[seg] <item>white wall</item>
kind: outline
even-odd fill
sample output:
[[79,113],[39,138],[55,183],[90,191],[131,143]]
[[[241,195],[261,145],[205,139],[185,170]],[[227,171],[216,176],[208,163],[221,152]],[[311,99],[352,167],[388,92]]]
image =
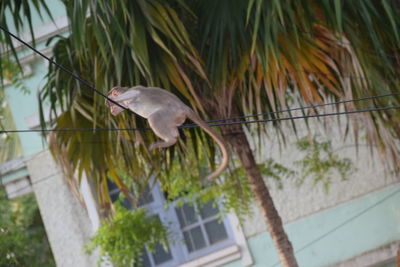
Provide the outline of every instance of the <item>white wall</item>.
[[[337,206],[400,182],[400,178],[393,175],[384,167],[376,149],[372,155],[370,149],[361,140],[357,154],[354,139],[349,136],[344,141],[344,134],[340,131],[336,117],[324,118],[327,126],[326,129],[317,125],[311,120],[311,134],[303,125],[302,120],[298,120],[296,124],[298,128],[298,137],[318,135],[325,141],[331,140],[334,151],[342,158],[348,158],[352,160],[356,171],[349,176],[347,181],[342,181],[338,174],[333,180],[327,193],[321,183],[314,185],[312,179],[308,179],[300,186],[295,185],[298,178],[283,180],[283,189],[279,190],[275,182],[271,180],[266,181],[277,209],[282,218],[284,224],[290,223],[317,213],[324,210]],[[253,144],[253,150],[256,155],[259,163],[271,156],[277,162],[294,169],[297,167],[292,163],[301,159],[305,156],[295,148],[296,137],[292,131],[288,129],[286,137],[288,146],[280,146],[278,138],[274,136],[274,132],[270,130],[270,136],[263,138],[265,142],[262,147],[261,151]],[[253,217],[248,219],[244,225],[244,230],[247,237],[251,237],[266,231],[266,227],[263,220],[262,215],[258,210],[256,203],[253,207]],[[341,127],[345,126],[343,117]]]
[[96,255],[88,255],[84,253],[83,248],[89,240],[93,230],[92,226],[85,208],[71,192],[60,170],[56,165],[48,151],[44,151],[32,157],[27,163],[28,169],[33,185],[33,190],[36,196],[42,218],[57,266],[62,267],[72,267],[70,266],[89,267],[96,266],[97,260]]

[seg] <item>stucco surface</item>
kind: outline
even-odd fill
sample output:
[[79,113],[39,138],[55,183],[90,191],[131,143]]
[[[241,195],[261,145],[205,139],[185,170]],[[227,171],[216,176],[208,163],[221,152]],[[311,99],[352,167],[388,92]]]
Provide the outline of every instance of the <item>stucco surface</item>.
[[[297,182],[299,178],[295,177],[291,179],[283,179],[283,188],[279,189],[274,181],[266,179],[266,182],[269,188],[276,207],[284,223],[285,224],[293,222],[307,217],[317,213],[339,205],[343,205],[347,202],[351,201],[400,182],[400,178],[393,175],[384,167],[383,162],[375,149],[371,155],[371,149],[361,143],[358,147],[358,152],[355,146],[355,141],[349,137],[345,139],[343,134],[332,118],[331,120],[326,123],[331,123],[330,127],[324,128],[311,124],[311,131],[304,129],[298,122],[298,137],[307,136],[311,132],[313,136],[325,136],[321,141],[331,141],[334,153],[343,158],[350,158],[354,167],[354,172],[348,176],[348,180],[342,181],[338,174],[333,176],[328,192],[326,191],[321,183],[316,184],[310,179],[306,179],[304,183],[299,186]],[[261,150],[257,147],[253,145],[259,163],[271,157],[276,161],[292,169],[296,169],[295,161],[301,159],[305,156],[293,145],[296,141],[295,135],[288,130],[286,147],[282,146],[276,137],[265,138],[266,142],[262,143]],[[252,208],[254,214],[244,224],[244,230],[247,237],[252,237],[265,231],[266,229],[262,215],[255,203]]]
[[33,189],[37,199],[42,217],[53,253],[58,267],[72,267],[70,266],[89,267],[96,266],[97,259],[95,255],[91,256],[84,253],[83,248],[89,239],[92,232],[92,227],[84,208],[71,192],[62,174],[55,164],[49,152],[44,151],[34,156],[27,162],[28,168],[33,185]]

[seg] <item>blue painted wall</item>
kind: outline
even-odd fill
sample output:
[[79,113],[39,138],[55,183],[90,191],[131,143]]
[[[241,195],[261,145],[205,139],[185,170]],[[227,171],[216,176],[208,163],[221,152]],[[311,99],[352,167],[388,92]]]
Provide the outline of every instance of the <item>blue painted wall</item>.
[[[51,12],[53,19],[56,19],[66,15],[64,5],[61,0],[48,0],[46,2]],[[52,22],[51,18],[48,16],[44,10],[39,15],[32,7],[31,9],[32,23],[33,28],[40,27],[40,26],[48,24]],[[13,20],[13,16],[8,11],[6,14],[6,18],[8,22],[14,21]],[[13,32],[17,31],[16,30],[14,26],[10,23],[9,24],[9,30]],[[24,23],[24,27],[21,31],[27,31],[29,28],[27,23]],[[31,7],[33,6],[32,2],[31,0],[30,5]]]
[[[39,58],[32,63],[31,65],[33,73],[30,77],[26,78],[23,82],[29,93],[25,93],[13,86],[6,86],[5,91],[7,100],[13,115],[13,119],[17,129],[29,129],[25,119],[26,118],[38,114],[38,104],[37,93],[39,88],[45,84],[45,76],[47,72],[47,64],[43,59]],[[47,147],[38,133],[19,133],[19,137],[21,142],[23,154],[25,156],[34,155]],[[47,2],[55,20],[58,18],[65,16],[65,8],[61,1],[57,0],[52,0]],[[42,19],[35,11],[32,15],[33,26],[34,28],[46,25],[52,24],[51,18],[42,13]],[[34,53],[30,49],[25,49],[18,52],[19,57],[23,57]],[[36,48],[40,50],[45,48],[45,42],[38,43]],[[10,31],[15,32],[15,28],[10,26]],[[8,13],[7,19],[11,21],[12,19]]]
[[[12,112],[14,122],[17,129],[28,129],[28,126],[24,118],[34,115],[38,113],[37,89],[44,84],[44,77],[46,73],[46,68],[43,61],[32,64],[34,75],[24,80],[24,84],[28,89],[30,93],[25,93],[13,86],[8,86],[5,91],[8,103]],[[43,140],[38,133],[19,133],[19,138],[21,142],[23,154],[25,156],[29,156],[37,153],[44,149],[45,147]]]
[[[400,239],[400,185],[396,185],[350,202],[306,218],[302,220],[286,225],[286,230],[293,245],[300,266],[312,267],[317,266],[325,266],[343,261],[385,245]],[[255,267],[265,267],[280,266],[276,252],[271,239],[268,233],[264,233],[249,239],[248,243],[255,262]],[[243,265],[238,261],[224,266],[231,267],[239,267]],[[349,220],[359,213],[363,213],[355,219]]]

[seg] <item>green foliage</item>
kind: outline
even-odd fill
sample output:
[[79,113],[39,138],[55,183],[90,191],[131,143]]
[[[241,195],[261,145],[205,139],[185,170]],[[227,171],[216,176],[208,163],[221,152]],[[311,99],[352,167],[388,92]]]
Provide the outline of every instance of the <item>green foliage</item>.
[[[253,200],[253,196],[243,167],[239,166],[229,170],[225,176],[214,183],[205,183],[197,177],[205,177],[209,170],[202,167],[201,160],[198,167],[189,168],[182,162],[174,161],[167,175],[162,175],[163,190],[168,197],[168,205],[172,204],[178,206],[188,203],[197,207],[213,201],[213,205],[222,204],[220,216],[233,211],[242,222],[250,213],[249,207]],[[96,247],[100,247],[103,256],[119,266],[140,264],[140,257],[145,246],[151,251],[158,242],[166,244],[168,235],[166,230],[159,221],[147,216],[144,210],[128,211],[117,204],[115,215],[110,221],[105,220],[93,239],[88,246],[88,251],[93,251]],[[299,185],[303,183],[305,179],[310,178],[316,183],[321,182],[326,190],[334,176],[338,174],[345,180],[353,169],[351,161],[346,158],[341,158],[333,151],[331,142],[318,142],[315,137],[311,142],[307,137],[296,142],[297,149],[305,153],[305,157],[295,163],[301,168],[296,171],[271,159],[259,164],[258,167],[261,171],[264,178],[273,180],[280,190],[283,186],[283,180],[296,178],[300,175]],[[121,179],[128,185],[132,183],[125,173]],[[135,184],[135,196],[140,197],[140,191]],[[194,156],[190,152],[187,157]]]
[[115,204],[115,214],[111,220],[103,220],[102,225],[97,231],[92,239],[87,245],[86,250],[90,253],[99,246],[102,260],[109,260],[116,266],[131,266],[135,264],[141,265],[141,256],[145,247],[152,253],[156,245],[161,244],[167,249],[167,242],[168,232],[158,218],[147,215],[144,209],[139,209],[131,211],[124,208],[119,204]]
[[47,240],[46,233],[42,223],[38,207],[33,195],[24,196],[16,200],[8,200],[4,190],[0,188],[0,266],[16,267],[41,266],[45,267],[50,266],[56,266]]
[[[241,220],[250,214],[250,206],[254,200],[252,192],[243,167],[231,161],[231,167],[227,172],[214,183],[208,183],[198,177],[205,177],[209,170],[205,168],[197,168],[193,166],[189,169],[186,164],[175,162],[169,173],[166,176],[167,181],[162,181],[163,189],[167,196],[170,203],[179,206],[186,202],[206,204],[211,201],[215,203],[222,203],[221,216],[229,212],[234,212]],[[268,160],[257,165],[261,172],[264,178],[273,180],[280,190],[283,186],[283,180],[293,178],[297,173],[289,168],[271,159]]]
[[[33,45],[35,45],[35,38],[33,28],[33,14],[37,13],[41,18],[44,12],[52,19],[51,12],[48,8],[45,0],[37,0],[33,1],[27,0],[2,0],[0,3],[0,25],[7,30],[15,29],[17,33],[28,30],[33,41]],[[20,70],[22,73],[22,67],[19,62],[14,40],[11,36],[1,30],[0,31],[0,49],[2,52],[6,51],[12,55]],[[0,79],[3,79],[6,74],[5,70],[7,69],[7,60],[0,60]]]
[[[189,157],[195,157],[196,153],[185,153],[186,157],[182,157],[182,161],[174,160],[172,163],[168,173],[159,175],[162,189],[166,194],[168,203],[179,206],[187,202],[194,204],[205,204],[210,202],[219,203],[222,199],[222,213],[233,211],[240,216],[246,216],[249,211],[249,206],[253,198],[248,182],[242,167],[232,168],[226,172],[213,183],[206,181],[205,178],[211,171],[210,169],[205,167],[207,158],[203,149],[198,149],[203,151],[198,153],[204,156],[196,161]],[[196,162],[194,165],[192,162]]]
[[264,177],[272,179],[277,185],[278,189],[282,189],[283,188],[283,184],[282,180],[291,178],[295,177],[297,173],[293,170],[275,161],[271,158],[272,159],[268,159],[265,163],[261,164],[259,164],[259,167],[261,172]]
[[350,174],[355,171],[353,164],[349,158],[340,158],[339,155],[334,153],[331,142],[330,141],[322,142],[317,141],[317,138],[310,139],[306,137],[304,137],[295,144],[300,151],[305,153],[305,155],[302,159],[295,162],[295,164],[301,167],[301,176],[297,184],[302,184],[307,177],[311,177],[315,184],[322,182],[325,189],[327,191],[334,176],[340,175],[341,180],[347,180]]

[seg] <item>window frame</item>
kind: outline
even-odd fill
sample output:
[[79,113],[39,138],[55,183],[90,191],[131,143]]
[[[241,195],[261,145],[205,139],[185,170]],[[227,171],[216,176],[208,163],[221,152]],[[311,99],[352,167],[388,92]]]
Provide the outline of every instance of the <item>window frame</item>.
[[[140,206],[147,210],[149,215],[153,215],[158,214],[164,225],[168,225],[172,232],[176,234],[178,241],[174,244],[169,240],[169,247],[174,259],[177,258],[176,262],[179,265],[153,265],[159,267],[166,267],[177,266],[197,259],[236,244],[234,234],[227,215],[223,217],[222,222],[227,233],[227,239],[210,245],[204,224],[206,222],[214,220],[214,218],[207,220],[201,219],[201,222],[197,222],[200,226],[203,235],[207,240],[207,246],[196,251],[189,252],[188,248],[184,241],[183,231],[180,225],[179,219],[175,209],[176,205],[175,204],[178,200],[168,204],[168,209],[164,208],[167,203],[158,183],[153,183],[152,181],[149,183],[154,185],[149,191],[153,198],[153,202]],[[197,214],[196,215],[199,219],[201,217]]]
[[[158,183],[153,177],[149,183],[149,189],[148,193],[151,194],[153,200],[140,206],[142,208],[146,210],[149,216],[158,216],[163,224],[169,228],[172,233],[174,233],[173,240],[168,241],[169,252],[171,253],[172,258],[166,262],[156,265],[151,253],[146,249],[147,256],[152,267],[169,267],[185,265],[186,266],[197,260],[230,248],[238,247],[237,235],[233,229],[234,225],[230,222],[231,218],[230,214],[221,218],[217,218],[217,220],[223,224],[227,234],[227,239],[211,244],[205,228],[206,223],[215,220],[219,215],[214,215],[209,218],[204,219],[200,216],[200,212],[196,212],[196,216],[198,220],[195,224],[196,226],[191,225],[186,227],[193,228],[199,226],[206,242],[206,247],[190,252],[187,245],[186,245],[183,233],[185,226],[181,228],[175,204],[178,200],[167,204],[164,193],[162,191]],[[113,188],[108,194],[116,194],[120,190]],[[218,209],[221,210],[219,202],[218,204]],[[241,255],[238,256],[240,259]]]

